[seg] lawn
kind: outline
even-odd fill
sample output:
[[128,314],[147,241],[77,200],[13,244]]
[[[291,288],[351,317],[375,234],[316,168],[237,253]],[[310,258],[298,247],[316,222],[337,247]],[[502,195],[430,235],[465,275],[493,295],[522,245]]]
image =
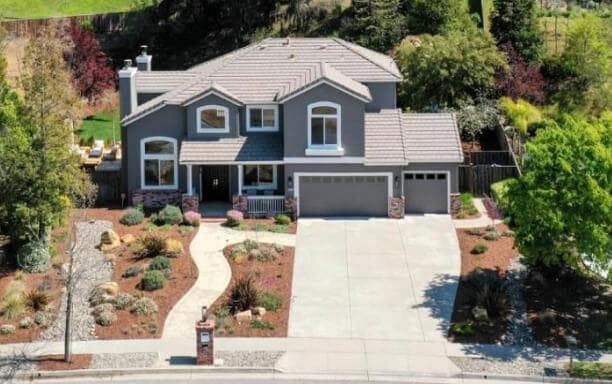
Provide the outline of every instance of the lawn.
[[[141,3],[134,0],[106,0],[102,1],[96,0],[0,0],[0,18],[11,19],[31,19],[64,16],[69,16],[129,11],[134,8],[134,4]],[[148,0],[144,3],[152,3],[152,0]]]
[[[81,144],[85,144],[93,138],[95,140],[104,140],[106,144],[112,144],[114,139],[115,142],[120,141],[121,135],[120,130],[119,117],[117,112],[101,112],[88,119],[83,120],[82,125],[78,132]],[[114,137],[113,134],[113,129],[114,131]]]

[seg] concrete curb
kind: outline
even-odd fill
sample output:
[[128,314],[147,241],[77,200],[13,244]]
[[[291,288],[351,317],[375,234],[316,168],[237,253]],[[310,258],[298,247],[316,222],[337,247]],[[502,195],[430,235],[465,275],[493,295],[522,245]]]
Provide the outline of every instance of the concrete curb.
[[463,379],[476,379],[487,380],[510,381],[536,381],[543,383],[566,383],[570,382],[574,384],[599,383],[612,383],[612,380],[596,379],[589,379],[566,377],[560,377],[537,375],[533,376],[523,375],[497,374],[492,374],[492,375],[480,373],[473,373],[466,372],[457,376]]

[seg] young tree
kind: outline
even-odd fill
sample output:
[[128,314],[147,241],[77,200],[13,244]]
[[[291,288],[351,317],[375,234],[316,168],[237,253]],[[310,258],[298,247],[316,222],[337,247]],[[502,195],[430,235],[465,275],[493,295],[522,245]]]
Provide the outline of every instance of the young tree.
[[516,237],[520,250],[531,264],[552,267],[564,267],[577,268],[584,260],[600,266],[609,265],[612,234],[612,153],[612,125],[610,121],[588,122],[567,117],[558,123],[550,123],[548,127],[539,130],[535,138],[528,143],[523,177],[509,187],[510,212],[517,226]]
[[479,134],[486,129],[494,129],[499,122],[498,109],[495,101],[481,97],[479,97],[476,103],[462,106],[457,113],[457,119],[460,131],[463,136],[469,138],[473,143]]
[[341,31],[341,35],[345,38],[356,43],[378,51],[387,51],[398,43],[402,39],[403,17],[399,10],[399,0],[353,0],[349,13],[349,17],[345,19]]
[[500,46],[509,43],[515,48],[521,57],[531,64],[537,62],[541,59],[543,43],[536,13],[536,0],[494,0],[491,18],[491,32]]
[[553,79],[551,99],[559,104],[560,108],[567,111],[580,111],[591,112],[596,114],[604,110],[609,109],[612,102],[611,79],[611,69],[610,64],[612,57],[608,32],[604,23],[598,16],[586,16],[577,20],[568,33],[568,38],[566,48],[560,58],[551,64],[547,75]]
[[439,0],[435,1],[427,0],[401,0],[401,6],[402,12],[407,15],[407,21],[406,23],[407,33],[412,35],[428,33],[433,35],[456,30],[475,30],[476,25],[470,16],[467,6],[466,1],[448,0]]
[[73,21],[70,27],[70,35],[73,45],[72,49],[68,51],[65,58],[70,67],[75,86],[81,96],[87,99],[89,104],[93,104],[103,93],[106,90],[113,88],[115,84],[115,73],[110,65],[109,59],[103,51],[94,34],[90,31],[81,27],[77,22]]
[[466,104],[473,104],[475,99],[481,95],[487,95],[495,88],[495,74],[499,71],[505,70],[506,64],[504,57],[498,51],[491,38],[482,32],[477,31],[473,33],[451,32],[446,35],[440,35],[436,36],[424,35],[415,41],[406,41],[401,44],[397,52],[396,60],[405,78],[400,87],[400,101],[403,106],[419,111],[449,108],[456,109]]
[[498,73],[496,77],[497,89],[504,95],[516,100],[522,98],[541,104],[545,102],[545,81],[541,71],[538,66],[528,64],[516,51],[509,42],[500,47],[501,51],[506,53],[508,59],[510,71]]

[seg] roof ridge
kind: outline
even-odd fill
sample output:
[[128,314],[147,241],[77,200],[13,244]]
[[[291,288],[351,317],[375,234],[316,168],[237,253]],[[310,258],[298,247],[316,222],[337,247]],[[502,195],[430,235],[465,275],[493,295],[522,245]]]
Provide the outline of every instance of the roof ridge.
[[[394,73],[379,63],[366,56],[361,52],[354,47],[353,44],[346,41],[340,38],[334,37],[332,39],[341,45],[355,53],[371,63],[377,66],[397,78],[402,79]],[[393,62],[394,62],[393,58],[376,51],[370,50],[368,48],[362,47],[362,48],[373,52],[380,55],[388,57]]]

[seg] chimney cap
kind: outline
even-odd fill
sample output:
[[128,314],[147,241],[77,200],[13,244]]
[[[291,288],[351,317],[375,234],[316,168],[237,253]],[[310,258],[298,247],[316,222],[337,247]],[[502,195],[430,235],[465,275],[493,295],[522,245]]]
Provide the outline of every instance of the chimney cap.
[[124,61],[124,65],[123,69],[127,70],[128,69],[132,66],[132,60],[130,59],[125,59]]
[[148,45],[142,45],[140,46],[141,50],[141,55],[146,56],[147,54]]

